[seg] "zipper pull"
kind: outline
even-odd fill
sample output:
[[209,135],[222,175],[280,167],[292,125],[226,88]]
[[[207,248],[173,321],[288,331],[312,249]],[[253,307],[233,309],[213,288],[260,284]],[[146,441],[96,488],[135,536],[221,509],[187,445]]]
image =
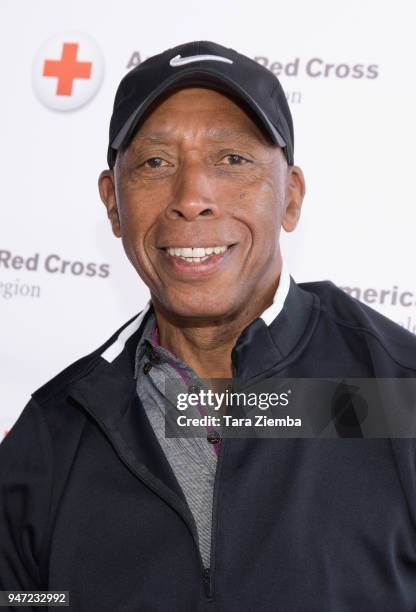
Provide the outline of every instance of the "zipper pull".
[[211,595],[211,572],[209,567],[203,569],[203,578],[204,586],[207,596],[210,597]]

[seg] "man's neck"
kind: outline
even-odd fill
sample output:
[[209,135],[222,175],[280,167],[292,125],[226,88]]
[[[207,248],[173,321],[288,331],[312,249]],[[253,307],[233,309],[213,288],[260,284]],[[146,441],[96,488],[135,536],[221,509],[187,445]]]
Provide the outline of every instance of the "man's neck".
[[159,344],[166,348],[194,370],[200,378],[206,379],[213,378],[232,378],[231,352],[241,332],[241,327],[237,325],[218,323],[214,325],[205,324],[198,327],[194,327],[176,325],[165,319],[161,313],[156,311],[159,340]]
[[243,330],[254,320],[263,313],[266,308],[272,304],[278,282],[277,280],[260,299],[250,301],[246,306],[233,317],[211,320],[190,320],[167,313],[156,300],[152,299],[155,312],[158,330],[158,341],[160,345],[167,349],[193,369],[201,379],[219,379],[232,378],[232,369],[231,352]]

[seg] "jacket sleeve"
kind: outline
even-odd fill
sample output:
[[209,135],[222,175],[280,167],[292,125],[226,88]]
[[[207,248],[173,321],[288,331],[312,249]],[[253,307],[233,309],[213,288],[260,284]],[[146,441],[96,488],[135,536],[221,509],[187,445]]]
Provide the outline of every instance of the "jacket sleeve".
[[42,583],[39,560],[42,552],[43,538],[48,519],[52,481],[52,455],[50,435],[41,408],[32,398],[25,407],[17,421],[0,445],[0,590],[37,590],[46,589],[47,585]]

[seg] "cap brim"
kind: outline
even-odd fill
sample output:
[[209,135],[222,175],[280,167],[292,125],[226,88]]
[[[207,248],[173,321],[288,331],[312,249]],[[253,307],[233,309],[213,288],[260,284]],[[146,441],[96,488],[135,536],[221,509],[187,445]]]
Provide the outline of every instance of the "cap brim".
[[283,148],[287,148],[287,144],[282,136],[268,118],[261,108],[247,92],[238,84],[231,79],[222,74],[218,74],[215,70],[197,67],[184,70],[162,82],[140,105],[129,117],[111,143],[111,148],[116,151],[125,144],[127,144],[140,120],[144,114],[157,99],[158,97],[179,85],[200,86],[207,86],[238,97],[242,101],[252,110],[263,126],[275,144]]

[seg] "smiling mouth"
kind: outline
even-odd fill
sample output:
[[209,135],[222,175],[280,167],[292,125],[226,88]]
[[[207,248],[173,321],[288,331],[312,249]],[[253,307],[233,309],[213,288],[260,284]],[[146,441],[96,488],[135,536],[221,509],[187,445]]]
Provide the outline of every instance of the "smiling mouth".
[[208,247],[161,247],[164,252],[171,257],[179,259],[190,263],[194,263],[198,264],[207,261],[215,256],[222,255],[235,246],[236,243],[228,245],[216,245]]

